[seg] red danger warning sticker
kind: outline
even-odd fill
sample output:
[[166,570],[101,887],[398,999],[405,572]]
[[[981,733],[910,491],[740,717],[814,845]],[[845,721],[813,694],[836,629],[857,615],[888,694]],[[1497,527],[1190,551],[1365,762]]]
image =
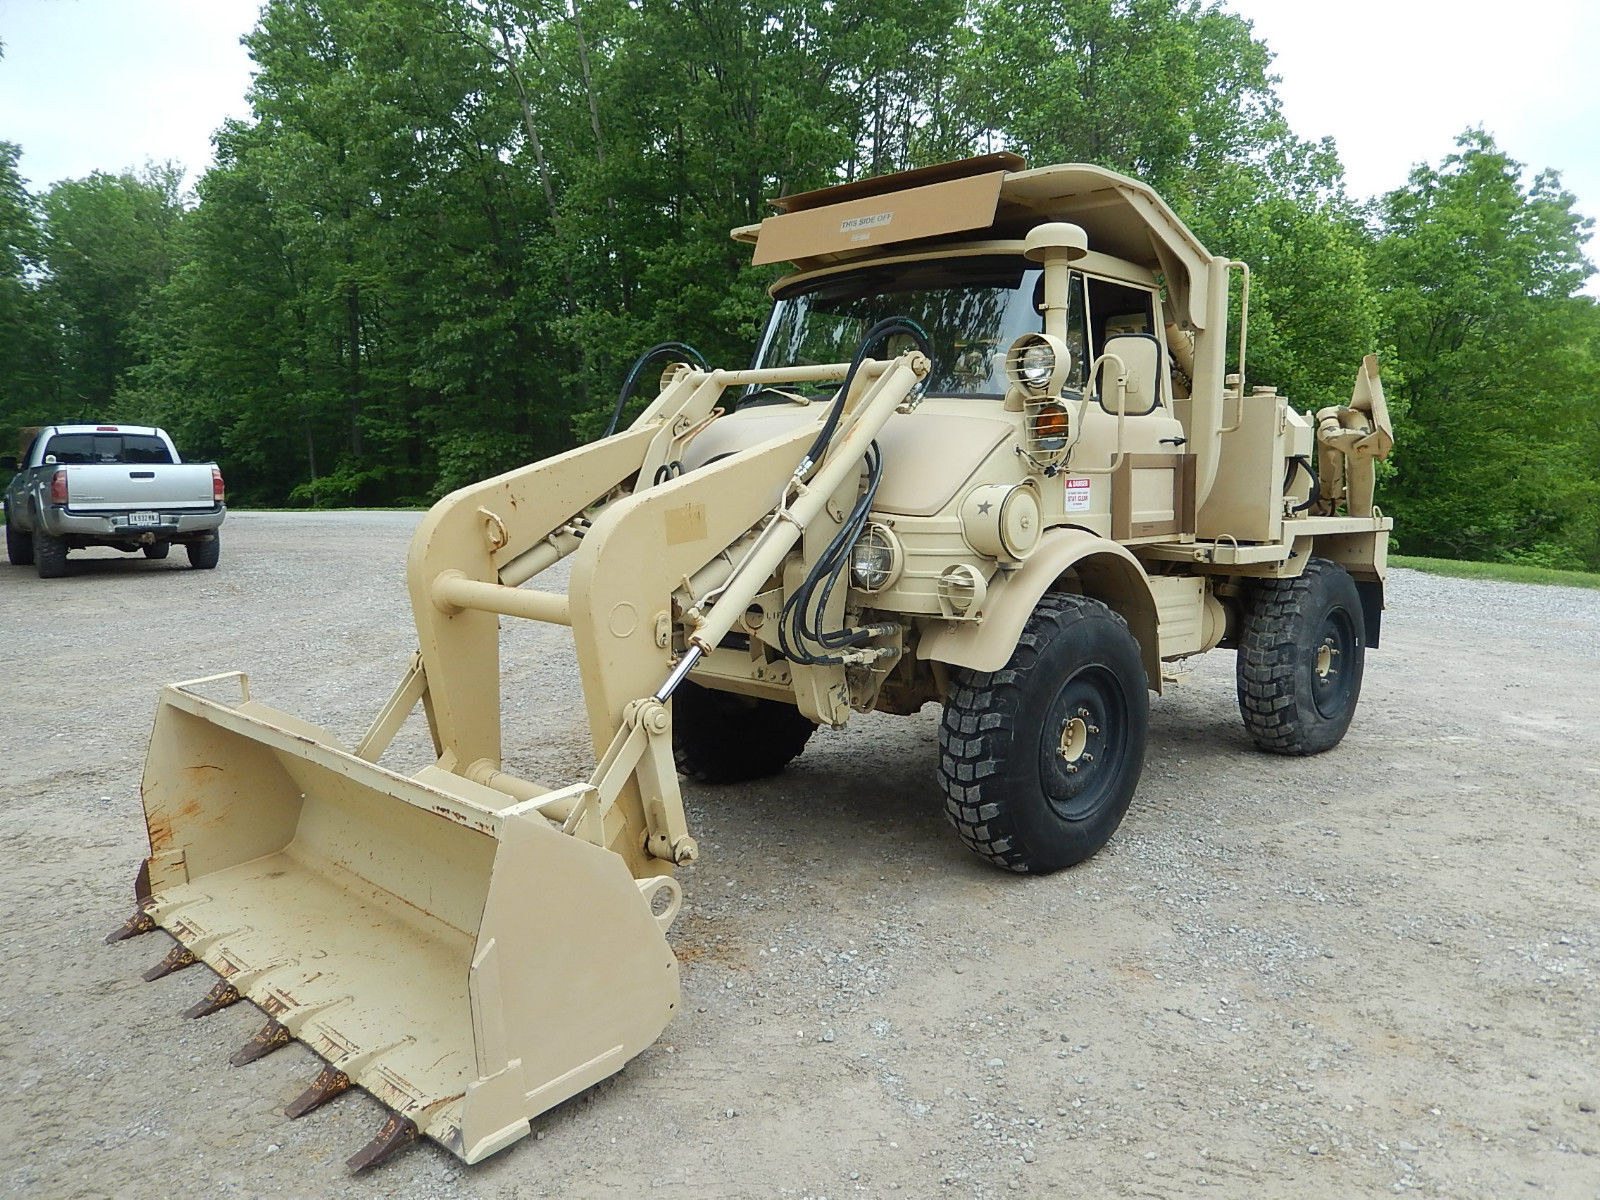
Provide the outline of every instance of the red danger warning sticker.
[[1065,496],[1064,507],[1066,511],[1079,511],[1088,510],[1091,506],[1091,478],[1068,478],[1064,480]]

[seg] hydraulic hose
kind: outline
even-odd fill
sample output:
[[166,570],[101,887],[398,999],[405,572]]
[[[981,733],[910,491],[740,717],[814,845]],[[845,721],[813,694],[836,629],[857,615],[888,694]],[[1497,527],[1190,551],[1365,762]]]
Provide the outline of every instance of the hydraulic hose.
[[697,349],[683,342],[663,342],[649,348],[636,359],[624,381],[609,423],[603,436],[608,437],[616,431],[627,402],[631,398],[644,368],[650,361],[667,353],[675,353],[685,355],[703,370],[710,370],[706,360]]
[[861,341],[820,431],[803,458],[800,473],[807,474],[812,466],[821,460],[834,434],[857,372],[875,346],[893,333],[900,332],[909,334],[925,356],[932,360],[931,342],[925,330],[909,317],[897,316],[881,320],[869,328]]

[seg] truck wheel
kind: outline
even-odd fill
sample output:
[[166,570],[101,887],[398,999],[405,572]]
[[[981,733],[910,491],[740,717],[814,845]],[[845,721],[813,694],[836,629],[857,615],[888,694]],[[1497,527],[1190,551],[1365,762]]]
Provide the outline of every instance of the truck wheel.
[[962,840],[981,857],[1015,872],[1047,873],[1091,858],[1110,839],[1126,812],[1142,771],[1148,720],[1147,681],[1139,645],[1120,616],[1096,600],[1072,595],[1045,595],[1032,613],[1005,668],[989,673],[951,667],[949,693],[940,730],[940,774],[948,814]]
[[1312,558],[1299,578],[1263,580],[1245,616],[1238,642],[1237,691],[1245,727],[1260,749],[1287,755],[1311,755],[1331,749],[1343,739],[1357,706],[1364,669],[1364,621],[1359,594],[1347,570],[1329,560]]
[[31,565],[34,561],[34,546],[31,534],[17,530],[8,521],[6,528],[6,546],[9,563],[19,566]]
[[170,550],[170,542],[158,542],[142,546],[143,554],[147,559],[156,560],[166,559]]
[[186,551],[191,568],[213,570],[218,564],[220,552],[220,536],[214,533],[205,540],[186,543]]
[[39,578],[56,578],[65,576],[68,550],[65,541],[48,533],[41,527],[34,531],[32,537],[35,565]]
[[816,726],[792,705],[715,690],[684,680],[673,694],[673,747],[678,772],[705,783],[720,784],[739,782],[774,775],[801,753]]

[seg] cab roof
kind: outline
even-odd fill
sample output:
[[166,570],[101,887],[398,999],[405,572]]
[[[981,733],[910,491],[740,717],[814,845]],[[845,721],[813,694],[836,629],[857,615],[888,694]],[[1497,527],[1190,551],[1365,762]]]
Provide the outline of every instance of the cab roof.
[[801,271],[875,260],[888,245],[903,251],[913,242],[933,247],[983,240],[1020,240],[1037,223],[1068,220],[1085,228],[1091,249],[1160,273],[1166,286],[1168,312],[1182,324],[1198,329],[1204,321],[1209,252],[1149,185],[1101,167],[1076,162],[1029,169],[1019,155],[1000,153],[857,181],[773,200],[780,212],[758,224],[733,230],[733,239],[755,245],[754,264],[790,261]]

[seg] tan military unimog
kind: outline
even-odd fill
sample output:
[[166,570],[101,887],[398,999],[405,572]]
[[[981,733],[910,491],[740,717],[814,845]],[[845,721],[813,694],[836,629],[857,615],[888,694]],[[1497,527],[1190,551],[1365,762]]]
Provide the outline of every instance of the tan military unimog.
[[[1243,723],[1261,748],[1295,756],[1339,743],[1357,705],[1365,648],[1378,642],[1388,522],[1373,504],[1374,463],[1392,444],[1375,358],[1361,364],[1351,400],[1304,416],[1271,387],[1246,386],[1247,267],[1209,253],[1146,185],[1078,163],[1028,170],[1012,155],[995,155],[786,197],[769,220],[734,232],[761,264],[789,263],[752,369],[670,362],[657,397],[620,433],[446,496],[417,529],[407,568],[420,648],[391,699],[356,746],[251,699],[242,674],[165,688],[143,782],[150,846],[126,935],[162,926],[179,942],[151,977],[201,960],[222,977],[195,1016],[247,997],[269,1018],[239,1063],[299,1038],[329,1064],[289,1112],[298,1116],[350,1085],[370,1091],[393,1115],[352,1166],[367,1165],[420,1133],[473,1163],[526,1135],[530,1118],[616,1071],[660,1034],[678,1002],[677,963],[665,937],[683,897],[673,869],[696,856],[677,771],[713,783],[779,771],[821,726],[844,727],[853,712],[942,706],[938,779],[956,834],[979,855],[1011,871],[1048,872],[1088,859],[1112,836],[1136,790],[1146,747],[1148,698],[1189,655],[1235,646]],[[586,780],[549,786],[514,776],[502,761],[498,632],[502,616],[571,626],[597,764]],[[408,776],[377,760],[420,701],[438,760]],[[565,593],[523,586],[570,554]],[[1238,274],[1241,321],[1228,329],[1230,281]],[[214,697],[234,677],[238,699]]]

